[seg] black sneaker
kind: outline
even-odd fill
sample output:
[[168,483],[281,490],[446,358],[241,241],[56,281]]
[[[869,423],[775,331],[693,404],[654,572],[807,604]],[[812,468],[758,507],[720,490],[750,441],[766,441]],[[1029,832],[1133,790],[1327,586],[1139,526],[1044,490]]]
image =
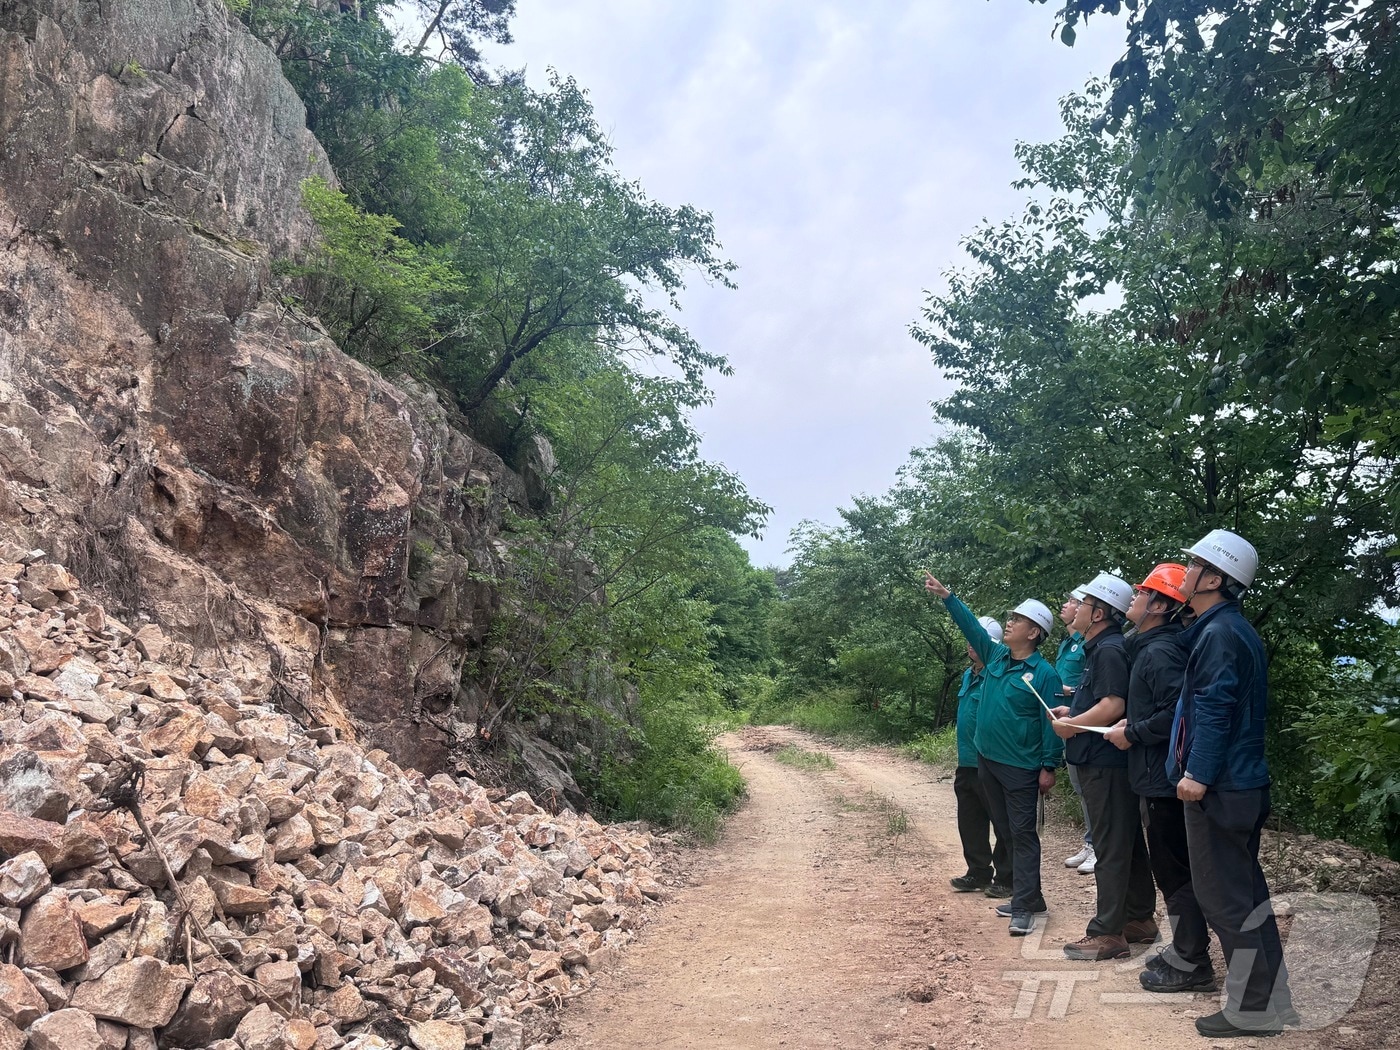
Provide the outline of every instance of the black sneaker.
[[1213,992],[1217,990],[1217,984],[1213,970],[1200,968],[1190,971],[1184,971],[1168,964],[1154,968],[1150,967],[1139,974],[1140,984],[1145,990],[1158,993]]
[[966,893],[988,890],[990,885],[987,881],[977,879],[969,875],[950,878],[950,883],[956,892]]
[[1029,935],[1034,929],[1034,916],[1027,912],[1015,912],[1010,915],[1010,920],[1008,931],[1011,936],[1016,937]]
[[[1159,971],[1174,970],[1181,970],[1181,967],[1174,965],[1170,959],[1174,953],[1171,947],[1167,946],[1158,952],[1143,956],[1143,964],[1147,969]],[[1209,964],[1203,964],[1208,968]],[[1200,970],[1199,966],[1194,970]],[[1180,959],[1179,955],[1175,957]]]
[[[995,910],[996,915],[1003,918],[1013,918],[1015,913],[1013,911],[1010,902],[998,906]],[[1048,911],[1048,907],[1042,896],[1032,907],[1031,911],[1035,914],[1044,914]]]
[[1013,893],[1013,887],[1009,884],[994,881],[984,889],[984,895],[990,898],[1009,899]]
[[1196,1019],[1195,1026],[1199,1034],[1207,1038],[1268,1037],[1280,1034],[1284,1026],[1283,1020],[1272,1011],[1247,1014],[1229,1013],[1222,1011]]

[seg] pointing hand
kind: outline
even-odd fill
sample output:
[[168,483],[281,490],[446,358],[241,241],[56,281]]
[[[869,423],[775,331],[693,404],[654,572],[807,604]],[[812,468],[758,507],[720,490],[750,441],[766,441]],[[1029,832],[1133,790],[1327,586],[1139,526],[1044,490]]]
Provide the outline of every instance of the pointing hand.
[[924,585],[927,592],[940,599],[946,599],[951,593],[950,589],[941,583],[932,573],[925,569],[925,578]]

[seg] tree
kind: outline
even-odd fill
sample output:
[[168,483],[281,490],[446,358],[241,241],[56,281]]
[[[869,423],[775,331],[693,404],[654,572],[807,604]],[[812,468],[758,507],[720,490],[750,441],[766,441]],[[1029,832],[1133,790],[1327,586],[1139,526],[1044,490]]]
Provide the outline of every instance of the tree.
[[[1232,327],[1238,370],[1263,385],[1273,405],[1286,411],[1301,406],[1318,412],[1326,432],[1345,444],[1364,441],[1382,458],[1400,453],[1400,275],[1395,224],[1400,198],[1400,157],[1392,131],[1400,119],[1400,32],[1393,4],[1329,0],[1068,0],[1059,11],[1063,39],[1072,44],[1075,26],[1093,14],[1129,10],[1126,53],[1111,71],[1112,90],[1098,123],[1131,145],[1128,167],[1138,210],[1190,226],[1194,238],[1215,238],[1231,266],[1225,279],[1180,318],[1192,327]],[[1257,312],[1266,322],[1250,327],[1237,321]]]
[[443,347],[443,378],[458,390],[465,409],[476,410],[531,356],[552,340],[576,333],[598,341],[620,356],[665,357],[698,390],[708,369],[728,373],[726,360],[705,350],[662,309],[648,302],[657,293],[674,311],[687,273],[729,286],[733,264],[720,259],[712,216],[689,206],[672,208],[648,199],[636,184],[625,180],[612,168],[611,149],[597,126],[585,94],[572,79],[551,74],[549,91],[536,94],[514,77],[480,97],[462,134],[459,174],[470,235],[456,242],[457,267],[470,278],[470,291],[455,306],[463,334]]

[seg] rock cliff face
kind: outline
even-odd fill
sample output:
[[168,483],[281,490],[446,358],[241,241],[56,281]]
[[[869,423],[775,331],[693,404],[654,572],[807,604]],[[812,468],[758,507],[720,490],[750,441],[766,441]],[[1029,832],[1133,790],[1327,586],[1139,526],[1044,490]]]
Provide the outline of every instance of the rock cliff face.
[[275,58],[214,0],[0,0],[0,513],[1,541],[12,548],[44,547],[72,567],[128,615],[144,614],[191,648],[194,665],[233,670],[247,688],[310,721],[357,733],[401,762],[431,772],[453,766],[450,708],[459,704],[470,719],[480,701],[463,685],[498,605],[499,527],[509,506],[525,506],[525,485],[495,455],[469,438],[428,390],[397,387],[343,355],[314,324],[283,305],[269,274],[268,261],[303,251],[314,231],[299,202],[302,180],[331,171]]

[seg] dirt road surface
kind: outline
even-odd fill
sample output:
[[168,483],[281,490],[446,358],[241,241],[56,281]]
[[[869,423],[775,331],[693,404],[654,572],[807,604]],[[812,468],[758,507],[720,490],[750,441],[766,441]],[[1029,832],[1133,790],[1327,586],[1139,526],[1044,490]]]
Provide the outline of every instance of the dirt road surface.
[[[1195,1034],[1193,1018],[1217,1010],[1216,996],[1144,994],[1137,983],[1142,946],[1125,962],[1077,963],[1064,959],[1061,944],[1081,936],[1094,902],[1093,879],[1063,867],[1059,860],[1078,847],[1072,828],[1052,828],[1045,833],[1045,893],[1051,909],[1030,938],[1011,939],[990,898],[952,892],[947,879],[964,871],[956,833],[951,784],[932,767],[874,747],[847,751],[784,728],[763,728],[721,738],[749,782],[750,797],[714,849],[695,851],[688,860],[694,878],[654,918],[617,968],[563,1014],[557,1049],[731,1050],[840,1047],[1120,1050],[1142,1046],[1171,1050],[1264,1045],[1279,1049],[1400,1046],[1400,1014],[1375,981],[1394,981],[1394,973],[1371,975],[1360,1007],[1323,1030],[1292,1031],[1271,1040],[1248,1038],[1214,1043]],[[830,756],[833,769],[803,769],[775,760],[775,749],[787,745]],[[1295,995],[1307,1021],[1310,1006],[1295,977]]]

